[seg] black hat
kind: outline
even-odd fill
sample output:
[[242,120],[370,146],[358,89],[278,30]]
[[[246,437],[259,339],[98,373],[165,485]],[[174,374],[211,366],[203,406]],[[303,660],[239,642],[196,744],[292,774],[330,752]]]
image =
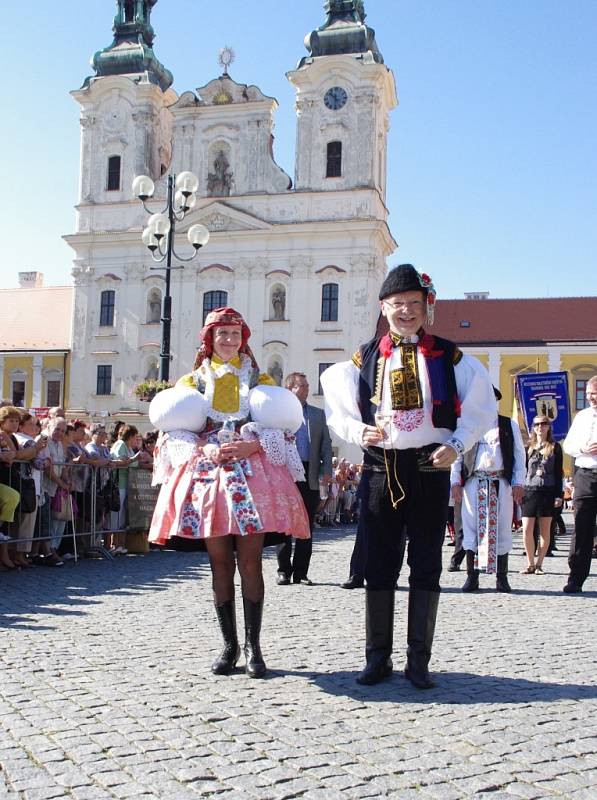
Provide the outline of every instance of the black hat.
[[390,271],[382,284],[379,294],[379,301],[391,295],[413,290],[423,291],[427,295],[428,288],[424,286],[420,275],[412,264],[401,264]]

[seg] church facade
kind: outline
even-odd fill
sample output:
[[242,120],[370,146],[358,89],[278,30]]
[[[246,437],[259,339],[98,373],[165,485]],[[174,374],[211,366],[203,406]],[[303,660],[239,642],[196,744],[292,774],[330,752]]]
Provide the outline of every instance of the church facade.
[[378,314],[377,292],[395,244],[388,227],[385,200],[387,138],[390,112],[397,104],[394,78],[382,57],[360,0],[327,0],[325,23],[305,37],[308,53],[287,76],[296,91],[297,136],[294,177],[288,176],[274,161],[272,133],[277,102],[256,86],[235,82],[227,71],[196,89],[177,94],[171,87],[173,77],[155,56],[150,15],[157,0],[118,0],[113,43],[93,56],[94,75],[72,94],[81,107],[81,168],[75,233],[65,237],[74,251],[74,294],[70,407],[73,413],[127,415],[141,422],[147,407],[132,391],[139,382],[158,375],[165,280],[140,238],[148,216],[130,188],[134,177],[144,173],[154,180],[157,190],[149,204],[157,213],[165,206],[167,176],[190,170],[200,179],[196,204],[176,229],[176,251],[190,256],[185,232],[197,222],[210,230],[210,240],[193,261],[171,271],[172,322],[170,375],[175,377],[191,370],[204,315],[212,308],[229,304],[243,313],[252,330],[251,345],[261,367],[279,381],[291,371],[304,371],[317,398],[320,372],[331,363],[345,359],[374,332]]

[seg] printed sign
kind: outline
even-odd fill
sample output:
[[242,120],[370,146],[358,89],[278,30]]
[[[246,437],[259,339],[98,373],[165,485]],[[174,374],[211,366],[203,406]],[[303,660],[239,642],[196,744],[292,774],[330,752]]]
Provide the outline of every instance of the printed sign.
[[533,417],[538,416],[546,416],[551,421],[553,437],[557,442],[564,439],[570,426],[570,413],[568,387],[568,377],[566,372],[551,372],[547,373],[521,374],[517,376],[517,398],[522,409],[527,431],[531,432]]
[[145,531],[149,530],[155,506],[159,492],[159,487],[151,487],[152,471],[138,468],[130,468],[129,472],[128,487],[128,510],[129,530],[138,530]]

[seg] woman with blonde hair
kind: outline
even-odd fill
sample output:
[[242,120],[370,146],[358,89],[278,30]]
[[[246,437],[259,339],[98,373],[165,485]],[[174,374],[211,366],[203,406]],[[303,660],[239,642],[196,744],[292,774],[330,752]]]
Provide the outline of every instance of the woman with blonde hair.
[[[553,440],[551,422],[547,416],[539,415],[534,418],[531,435],[527,451],[527,469],[522,507],[523,537],[528,566],[521,573],[543,575],[543,561],[550,542],[550,531],[554,507],[562,506],[563,456],[561,446]],[[535,518],[539,520],[539,544],[536,561],[534,535]]]

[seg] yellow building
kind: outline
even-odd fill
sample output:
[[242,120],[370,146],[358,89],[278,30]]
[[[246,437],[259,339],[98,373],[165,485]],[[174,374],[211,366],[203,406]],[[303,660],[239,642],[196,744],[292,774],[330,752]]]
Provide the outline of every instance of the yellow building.
[[18,407],[38,409],[67,404],[69,385],[73,289],[69,286],[43,288],[43,275],[38,272],[21,272],[19,276],[19,289],[0,289],[0,383],[2,399]]

